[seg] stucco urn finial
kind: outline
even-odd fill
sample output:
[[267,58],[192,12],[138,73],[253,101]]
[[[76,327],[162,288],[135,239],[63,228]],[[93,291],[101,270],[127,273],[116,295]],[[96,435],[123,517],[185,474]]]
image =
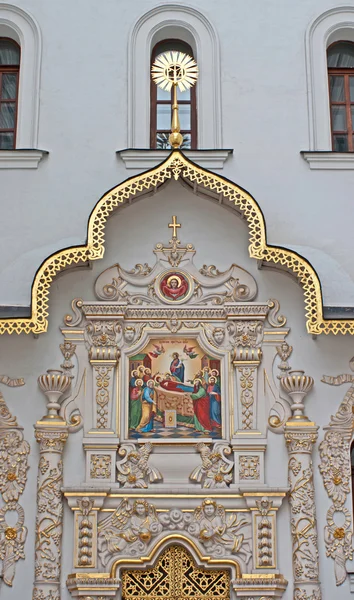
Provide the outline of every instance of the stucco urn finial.
[[41,419],[46,421],[55,420],[63,420],[59,413],[61,403],[60,400],[61,396],[69,389],[71,379],[60,370],[55,370],[49,369],[46,373],[38,377],[38,381],[40,388],[47,398],[47,414]]
[[297,371],[293,370],[288,373],[288,375],[281,378],[281,384],[285,391],[288,393],[292,400],[291,411],[292,409],[292,416],[290,421],[308,421],[308,417],[304,413],[304,398],[313,387],[314,381],[312,377],[305,375],[304,371]]

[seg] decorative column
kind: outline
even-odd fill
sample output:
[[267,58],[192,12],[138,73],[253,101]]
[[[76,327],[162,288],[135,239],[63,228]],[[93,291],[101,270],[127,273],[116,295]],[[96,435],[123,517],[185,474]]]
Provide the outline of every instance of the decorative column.
[[292,399],[292,416],[284,427],[285,437],[289,455],[288,472],[288,479],[290,487],[289,495],[291,514],[291,528],[293,551],[294,600],[321,600],[321,594],[319,578],[319,559],[315,499],[313,476],[312,451],[317,438],[318,427],[304,415],[304,398],[313,386],[314,381],[312,377],[306,376],[303,371],[290,371],[288,375],[281,378],[282,386]]
[[37,491],[37,507],[35,553],[35,578],[33,594],[33,600],[60,600],[60,575],[63,507],[61,488],[63,484],[63,469],[62,454],[68,435],[68,425],[59,414],[61,396],[67,391],[70,385],[70,377],[59,370],[48,370],[46,374],[39,376],[38,382],[41,389],[47,398],[47,413],[35,426],[35,436],[40,445],[40,456],[38,468]]

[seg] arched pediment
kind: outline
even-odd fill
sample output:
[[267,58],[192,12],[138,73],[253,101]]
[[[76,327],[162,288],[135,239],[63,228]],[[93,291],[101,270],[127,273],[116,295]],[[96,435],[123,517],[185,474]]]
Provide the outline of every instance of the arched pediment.
[[51,283],[58,273],[73,266],[86,264],[90,261],[102,259],[105,249],[105,225],[109,216],[123,205],[145,194],[151,193],[173,178],[180,181],[192,191],[233,209],[247,222],[249,230],[249,256],[259,261],[260,265],[267,265],[287,271],[297,279],[304,291],[305,312],[308,332],[317,335],[321,333],[347,333],[354,334],[354,320],[346,319],[324,319],[321,286],[317,273],[307,260],[292,250],[267,244],[265,219],[257,202],[249,193],[227,179],[200,167],[187,159],[181,151],[175,149],[163,163],[150,170],[126,180],[102,196],[89,217],[87,241],[86,245],[76,246],[60,250],[46,259],[37,271],[32,287],[31,318],[0,318],[0,333],[42,333],[47,331],[49,311],[48,300]]

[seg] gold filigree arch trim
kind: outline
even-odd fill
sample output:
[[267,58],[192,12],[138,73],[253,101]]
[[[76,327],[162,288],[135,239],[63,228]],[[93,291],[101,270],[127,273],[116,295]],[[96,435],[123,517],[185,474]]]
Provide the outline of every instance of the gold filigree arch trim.
[[111,213],[128,200],[156,188],[172,178],[182,179],[191,184],[203,187],[232,204],[238,212],[242,214],[247,221],[249,229],[249,253],[252,258],[284,268],[295,276],[303,288],[308,332],[312,334],[329,333],[349,333],[354,335],[354,319],[324,319],[321,287],[319,279],[314,269],[308,261],[293,251],[284,248],[267,245],[265,224],[262,212],[255,199],[242,188],[222,177],[203,169],[186,158],[180,150],[174,150],[165,161],[155,168],[131,178],[106,193],[98,202],[89,218],[87,242],[86,246],[76,246],[61,250],[47,258],[38,270],[32,286],[31,307],[31,318],[8,318],[0,319],[0,333],[42,333],[47,331],[49,310],[48,304],[50,285],[57,274],[70,266],[87,263],[88,261],[101,259],[104,253],[105,231],[105,224]]
[[204,569],[196,566],[190,553],[181,545],[172,545],[165,549],[158,558],[154,567],[148,569],[122,570],[122,596],[124,600],[133,600],[137,598],[141,600],[159,600],[163,598],[167,600],[204,600],[217,598],[221,600],[228,600],[230,596],[230,575],[229,570],[225,569],[216,570],[212,569]]
[[187,537],[181,534],[173,533],[175,534],[170,534],[158,541],[152,549],[149,555],[133,558],[121,558],[116,560],[113,564],[110,571],[109,577],[116,578],[118,569],[125,568],[129,568],[134,565],[136,566],[151,565],[155,558],[159,553],[163,552],[165,548],[173,544],[179,544],[193,551],[197,557],[199,563],[208,566],[216,566],[221,569],[226,568],[232,568],[235,572],[236,578],[241,578],[242,575],[240,565],[237,560],[229,559],[217,559],[202,554],[195,542],[191,540]]

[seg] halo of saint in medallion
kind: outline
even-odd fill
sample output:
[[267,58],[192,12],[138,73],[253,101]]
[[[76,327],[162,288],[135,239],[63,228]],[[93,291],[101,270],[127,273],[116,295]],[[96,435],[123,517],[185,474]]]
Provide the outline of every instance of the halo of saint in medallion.
[[160,276],[157,284],[160,297],[167,302],[180,303],[187,300],[192,291],[191,281],[189,279],[186,274],[180,271],[168,271]]

